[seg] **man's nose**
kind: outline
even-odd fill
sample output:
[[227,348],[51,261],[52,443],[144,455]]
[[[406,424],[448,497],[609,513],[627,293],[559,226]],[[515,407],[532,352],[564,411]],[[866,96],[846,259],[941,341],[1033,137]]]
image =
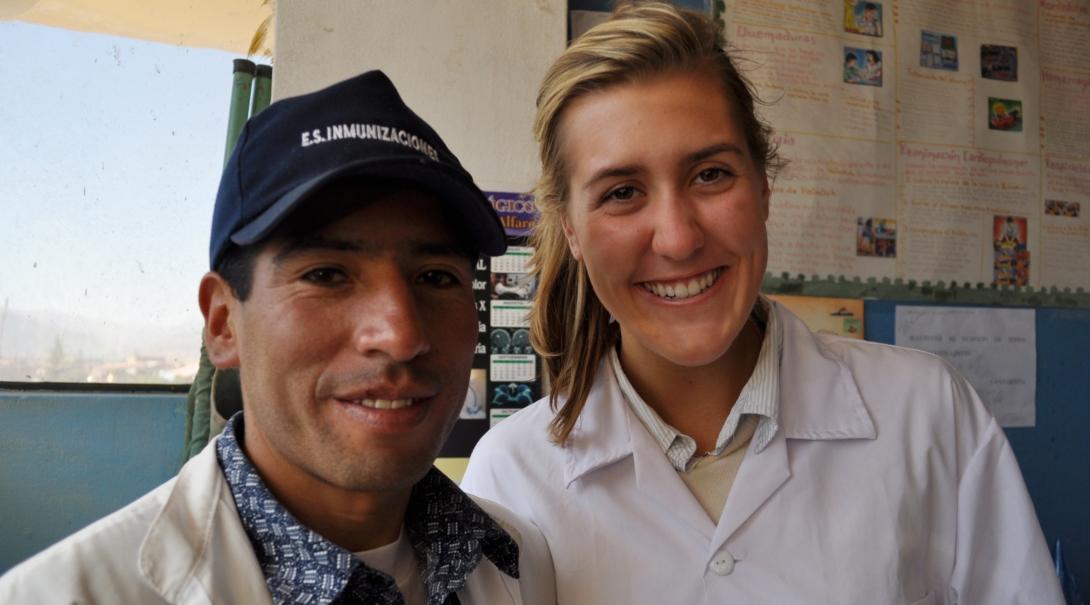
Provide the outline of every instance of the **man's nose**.
[[356,328],[354,336],[355,346],[359,353],[366,356],[383,356],[397,362],[407,362],[430,351],[430,343],[421,318],[412,282],[398,271],[388,270],[377,276],[360,296],[364,299],[355,312],[360,315],[355,318]]
[[660,194],[654,202],[657,211],[653,213],[653,231],[652,250],[657,254],[672,260],[684,260],[703,247],[705,239],[704,231],[691,199],[677,191],[669,191]]

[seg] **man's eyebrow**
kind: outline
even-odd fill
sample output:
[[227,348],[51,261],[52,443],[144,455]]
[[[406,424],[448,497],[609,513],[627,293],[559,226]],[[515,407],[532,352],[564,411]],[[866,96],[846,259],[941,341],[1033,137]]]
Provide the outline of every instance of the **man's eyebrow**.
[[466,246],[455,243],[418,242],[416,243],[410,243],[410,250],[414,255],[421,256],[452,256],[476,258],[477,253]]
[[290,260],[294,257],[308,252],[319,251],[328,251],[366,253],[374,254],[378,252],[378,246],[368,246],[366,242],[331,239],[315,235],[311,235],[289,239],[277,253],[273,259],[274,264],[278,265]]

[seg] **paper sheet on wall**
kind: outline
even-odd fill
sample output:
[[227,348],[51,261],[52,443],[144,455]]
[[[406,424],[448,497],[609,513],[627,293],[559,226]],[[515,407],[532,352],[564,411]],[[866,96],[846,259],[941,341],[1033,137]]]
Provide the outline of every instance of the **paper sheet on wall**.
[[965,0],[727,0],[724,15],[726,37],[761,97],[770,103],[760,109],[777,133],[776,142],[789,165],[774,182],[769,222],[769,270],[773,273],[875,277],[1012,285],[1085,287],[1090,281],[1090,109],[1090,71],[1084,50],[1090,45],[1090,8],[1085,1]]
[[1035,425],[1036,359],[1035,309],[1013,309],[919,306],[898,306],[896,311],[895,344],[927,351],[945,358],[968,379],[987,407],[1003,427],[1027,427]]

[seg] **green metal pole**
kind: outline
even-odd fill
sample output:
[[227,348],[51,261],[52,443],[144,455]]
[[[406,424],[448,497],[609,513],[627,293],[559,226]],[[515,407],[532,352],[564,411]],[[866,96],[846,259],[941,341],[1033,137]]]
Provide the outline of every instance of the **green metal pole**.
[[[211,389],[212,379],[216,370],[208,358],[207,352],[202,342],[198,371],[187,395],[185,424],[184,459],[188,460],[202,449],[210,439],[211,413]],[[241,132],[249,116],[251,94],[256,68],[254,63],[245,59],[234,59],[233,64],[233,78],[229,110],[224,162],[226,164],[232,153]]]
[[253,86],[253,94],[252,103],[250,111],[250,118],[256,115],[270,104],[271,96],[271,82],[273,70],[271,65],[260,64],[256,66],[256,73]]
[[233,64],[233,79],[224,160],[225,165],[233,150],[234,147],[248,117],[252,86],[256,67],[254,63],[245,59],[234,59]]

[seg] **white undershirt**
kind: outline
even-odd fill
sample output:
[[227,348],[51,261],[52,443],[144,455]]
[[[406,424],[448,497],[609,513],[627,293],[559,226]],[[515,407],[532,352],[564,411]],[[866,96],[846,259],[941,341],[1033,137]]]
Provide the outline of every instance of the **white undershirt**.
[[419,572],[419,566],[403,527],[397,540],[387,545],[366,551],[357,552],[353,555],[370,567],[391,576],[402,594],[406,605],[426,605],[424,585]]

